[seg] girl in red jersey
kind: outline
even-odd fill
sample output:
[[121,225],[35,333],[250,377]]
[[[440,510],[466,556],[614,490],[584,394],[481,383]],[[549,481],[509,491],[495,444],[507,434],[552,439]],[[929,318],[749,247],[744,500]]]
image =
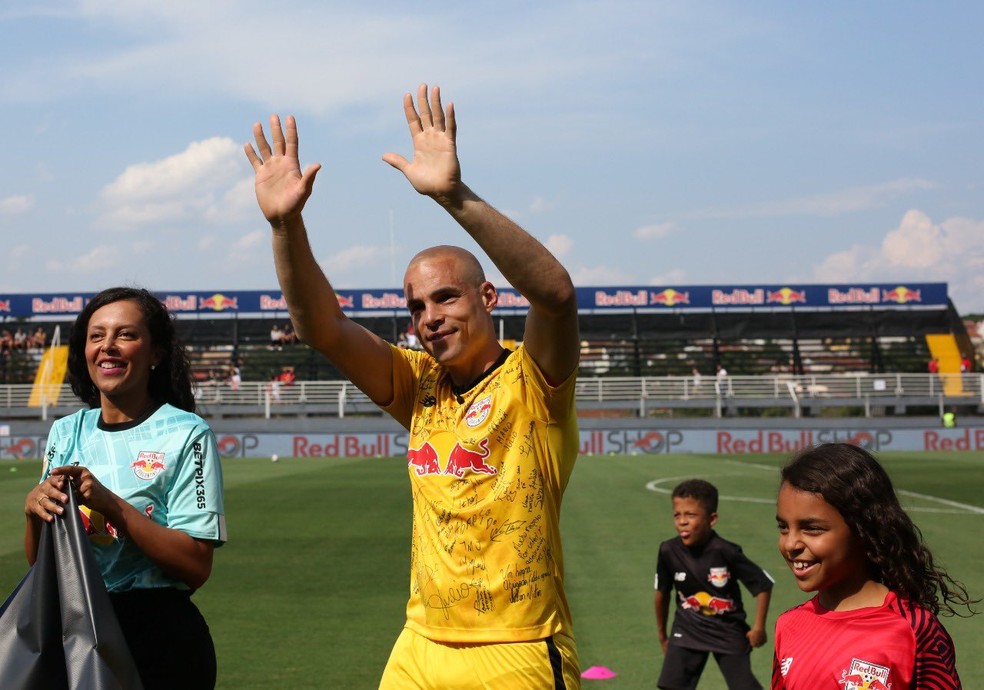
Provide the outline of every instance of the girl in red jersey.
[[937,618],[941,605],[949,615],[964,607],[974,614],[966,589],[936,564],[919,531],[900,504],[887,473],[871,454],[853,444],[823,444],[800,453],[784,468],[776,507],[780,549],[801,590],[818,593],[813,599],[782,614],[777,621],[772,690],[913,690],[918,689],[951,690],[962,688],[956,669],[954,643]]

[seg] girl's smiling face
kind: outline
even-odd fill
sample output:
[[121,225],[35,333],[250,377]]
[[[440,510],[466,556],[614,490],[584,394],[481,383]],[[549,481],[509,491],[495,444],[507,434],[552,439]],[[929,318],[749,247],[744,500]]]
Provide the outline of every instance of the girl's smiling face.
[[838,510],[824,500],[820,494],[800,490],[787,483],[783,483],[778,494],[776,518],[779,530],[779,549],[794,575],[799,589],[809,592],[820,592],[820,602],[825,608],[836,609],[839,602],[858,592],[869,579],[869,569],[863,545]]

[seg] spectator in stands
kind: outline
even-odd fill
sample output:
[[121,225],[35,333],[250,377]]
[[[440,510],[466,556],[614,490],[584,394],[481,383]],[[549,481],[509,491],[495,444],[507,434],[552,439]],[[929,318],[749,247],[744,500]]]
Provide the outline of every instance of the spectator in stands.
[[9,329],[3,329],[0,333],[0,349],[2,349],[9,353],[14,349],[14,338]]
[[972,371],[972,361],[965,353],[961,353],[961,357],[960,368],[961,373],[968,373]]
[[289,322],[283,326],[281,340],[282,344],[287,345],[295,344],[297,341],[297,336],[292,324]]
[[229,369],[229,381],[231,390],[238,391],[242,380],[241,373],[241,369],[237,360],[233,360]]
[[928,372],[935,375],[939,373],[939,362],[936,357],[932,357],[928,363]]
[[403,277],[406,302],[424,353],[397,348],[347,317],[311,251],[301,213],[321,165],[310,165],[301,173],[295,120],[286,118],[286,138],[278,116],[270,117],[272,148],[259,124],[253,125],[257,150],[247,143],[246,154],[254,169],[258,204],[271,225],[277,276],[301,339],[322,353],[364,393],[408,429],[409,471],[414,507],[412,583],[406,622],[380,680],[380,689],[422,686],[465,688],[486,687],[476,667],[494,669],[497,687],[580,687],[580,676],[563,581],[559,507],[579,448],[574,396],[579,349],[576,291],[565,268],[534,238],[482,200],[460,179],[454,106],[442,107],[439,89],[420,85],[416,104],[409,93],[402,104],[413,142],[413,161],[389,152],[382,159],[403,173],[415,190],[436,200],[482,248],[505,278],[530,302],[522,344],[513,352],[500,346],[491,314],[499,298],[476,257],[460,247],[440,246],[422,250],[411,261]]
[[726,379],[728,375],[728,371],[726,369],[722,364],[718,364],[716,368],[716,377],[718,381],[722,381]]
[[285,386],[291,386],[295,382],[296,378],[295,368],[292,366],[284,366],[279,375],[280,382]]
[[31,344],[33,348],[43,350],[46,345],[47,335],[43,327],[39,326],[35,331],[31,340]]
[[270,343],[271,349],[280,349],[283,343],[283,332],[278,324],[274,323],[271,327],[270,336]]
[[17,327],[13,339],[13,348],[16,349],[26,350],[28,345],[28,339],[26,331],[22,327]]
[[700,389],[702,381],[702,376],[700,372],[697,367],[692,367],[692,378],[693,389],[695,393]]

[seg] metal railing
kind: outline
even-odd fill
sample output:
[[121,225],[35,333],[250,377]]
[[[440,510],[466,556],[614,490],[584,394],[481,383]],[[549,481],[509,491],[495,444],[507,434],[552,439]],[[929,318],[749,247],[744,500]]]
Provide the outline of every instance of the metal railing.
[[[576,383],[576,398],[580,408],[630,410],[644,416],[659,408],[711,409],[719,416],[740,408],[768,407],[787,408],[797,417],[804,408],[863,407],[866,415],[871,416],[881,407],[938,406],[984,406],[984,373],[969,374],[878,374],[729,376],[719,379],[680,377],[582,377]],[[198,386],[195,392],[201,412],[207,416],[317,414],[337,416],[378,412],[378,408],[358,389],[346,381],[298,381],[290,385],[267,382],[242,382],[236,389],[226,382],[207,382]],[[46,409],[28,406],[33,385],[0,385],[0,416],[41,417],[47,413]],[[59,388],[57,410],[80,406],[68,385]]]

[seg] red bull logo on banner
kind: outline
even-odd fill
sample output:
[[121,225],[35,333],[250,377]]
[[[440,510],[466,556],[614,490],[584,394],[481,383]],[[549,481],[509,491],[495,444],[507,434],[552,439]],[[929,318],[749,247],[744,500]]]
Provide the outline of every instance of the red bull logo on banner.
[[714,596],[706,592],[699,592],[693,595],[685,596],[680,592],[681,607],[685,609],[697,611],[705,615],[711,616],[716,615],[722,615],[734,610],[734,605],[731,599]]
[[855,658],[851,663],[849,670],[842,672],[842,683],[845,690],[890,690],[891,686],[890,679],[890,669],[886,667]]
[[922,302],[921,291],[908,288],[904,286],[899,286],[891,290],[882,290],[882,302],[891,302],[899,304],[905,304],[911,302]]
[[233,297],[229,297],[220,293],[216,293],[208,297],[199,297],[199,310],[209,309],[217,312],[221,311],[238,309],[238,299]]
[[10,313],[11,309],[11,300],[0,300],[0,312]]
[[341,308],[354,308],[354,295],[347,295],[339,293],[336,293],[336,298]]
[[784,287],[776,291],[770,291],[767,296],[767,303],[776,303],[787,306],[796,303],[806,303],[807,300],[805,291],[798,291],[788,287]]
[[165,453],[153,451],[140,451],[136,460],[131,465],[135,475],[139,478],[145,480],[152,480],[165,470]]
[[650,304],[655,305],[660,305],[670,307],[680,304],[690,304],[690,293],[679,291],[669,288],[657,293],[651,293],[650,298]]
[[436,450],[429,442],[418,448],[410,448],[407,453],[408,461],[408,467],[413,469],[418,476],[433,475],[452,475],[458,478],[464,478],[465,472],[493,475],[497,474],[497,468],[486,463],[486,459],[490,454],[487,437],[479,443],[479,451],[471,450],[456,443],[450,453],[446,467],[442,468],[441,458]]

